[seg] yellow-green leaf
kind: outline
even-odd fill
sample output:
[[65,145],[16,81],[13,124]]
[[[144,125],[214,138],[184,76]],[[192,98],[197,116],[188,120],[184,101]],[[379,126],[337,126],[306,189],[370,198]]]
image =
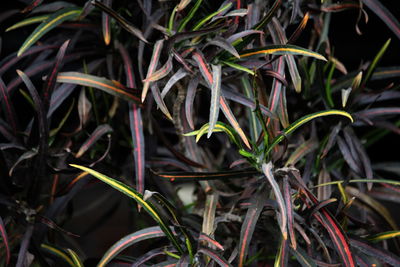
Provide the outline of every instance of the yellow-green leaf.
[[16,56],[19,56],[27,50],[31,46],[37,41],[45,34],[63,22],[68,20],[72,20],[78,17],[83,9],[77,8],[64,8],[51,15],[36,28],[32,33],[25,41],[19,50]]
[[33,24],[42,22],[48,19],[49,15],[43,15],[41,16],[31,17],[21,21],[6,29],[6,32],[22,27]]

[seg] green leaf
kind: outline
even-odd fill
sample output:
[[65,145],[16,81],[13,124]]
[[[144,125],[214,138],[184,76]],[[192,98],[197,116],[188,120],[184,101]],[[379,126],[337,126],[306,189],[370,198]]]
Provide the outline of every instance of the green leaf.
[[240,57],[240,58],[253,57],[258,57],[268,55],[299,55],[311,57],[315,58],[320,60],[327,61],[326,58],[318,53],[312,51],[298,46],[292,45],[270,45],[261,48],[255,49],[245,50],[241,52]]
[[52,245],[46,244],[41,244],[41,249],[50,253],[64,260],[69,266],[73,267],[77,267],[66,252],[63,250]]
[[390,45],[391,39],[388,39],[379,51],[373,60],[368,67],[368,68],[362,82],[360,86],[362,89],[369,80],[374,72],[377,65],[382,57],[386,51],[389,45]]
[[89,168],[80,165],[70,164],[71,167],[77,168],[83,171],[87,172],[91,175],[105,183],[111,186],[115,189],[126,195],[134,200],[147,211],[150,216],[158,223],[160,227],[175,247],[183,255],[183,250],[179,243],[179,242],[168,226],[164,222],[161,218],[158,212],[153,205],[143,200],[143,196],[134,189],[114,179],[109,177]]
[[353,123],[353,119],[352,116],[348,113],[344,111],[338,110],[329,110],[325,111],[322,111],[307,115],[299,119],[283,130],[281,134],[275,138],[271,144],[267,149],[266,153],[268,154],[272,149],[273,147],[282,141],[285,137],[293,132],[298,128],[304,124],[316,118],[323,117],[323,116],[338,115],[343,116],[349,118]]
[[26,40],[18,51],[17,56],[19,56],[27,50],[31,46],[37,41],[45,34],[63,22],[68,20],[72,20],[78,17],[83,9],[77,8],[65,8],[51,15],[36,28],[32,33]]
[[11,26],[4,31],[6,32],[19,28],[29,25],[37,23],[40,23],[44,21],[49,18],[49,15],[43,15],[39,16],[28,18],[17,23],[12,26]]

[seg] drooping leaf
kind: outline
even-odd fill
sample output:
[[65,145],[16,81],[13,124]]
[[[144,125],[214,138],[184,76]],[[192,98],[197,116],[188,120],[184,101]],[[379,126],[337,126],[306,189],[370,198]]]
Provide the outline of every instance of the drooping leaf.
[[109,262],[125,249],[141,241],[154,238],[165,237],[165,234],[161,228],[157,226],[155,227],[150,227],[137,231],[122,238],[118,241],[105,252],[103,256],[99,262],[97,266],[100,267],[106,266]]
[[104,135],[113,131],[113,129],[107,124],[103,124],[96,127],[96,128],[86,141],[82,144],[79,150],[74,157],[79,158],[91,147]]
[[172,117],[163,99],[162,98],[161,93],[158,87],[157,83],[154,83],[150,85],[151,91],[153,95],[155,101],[158,107],[168,119],[172,121]]
[[277,201],[278,202],[279,210],[280,216],[279,214],[280,220],[279,225],[281,230],[283,239],[287,240],[287,222],[286,205],[278,184],[272,172],[272,164],[270,161],[268,164],[264,163],[262,164],[262,168],[263,172],[272,188]]
[[138,38],[142,41],[146,43],[148,43],[142,32],[138,29],[132,24],[128,22],[128,21],[113,10],[99,1],[93,0],[92,1],[91,3],[98,7],[104,12],[106,13],[117,21],[121,26],[123,28]]
[[217,122],[220,108],[219,105],[219,100],[221,93],[221,81],[222,75],[221,66],[219,65],[212,65],[213,75],[213,80],[211,88],[211,100],[209,118],[209,125],[207,137],[208,138],[210,137],[212,133]]
[[141,102],[136,92],[129,89],[117,82],[109,80],[108,79],[92,75],[82,73],[78,72],[60,72],[57,77],[57,82],[61,83],[65,83],[76,84],[84,86],[93,87],[101,90],[112,95],[119,97],[125,100],[132,101],[140,104]]
[[17,54],[18,58],[22,54],[31,46],[45,34],[63,22],[67,20],[72,20],[78,17],[81,12],[81,8],[64,8],[51,15],[36,28],[32,33],[26,40],[19,50]]
[[[164,87],[161,92],[161,96],[163,99],[166,95],[175,84],[180,80],[187,76],[188,74],[185,70],[181,68],[170,78]],[[189,89],[188,90],[189,92]]]
[[163,221],[155,208],[150,204],[143,200],[143,196],[132,188],[116,180],[106,176],[98,172],[80,165],[70,164],[70,166],[77,168],[81,170],[89,173],[93,176],[102,181],[106,183],[122,193],[133,199],[146,210],[151,217],[157,222],[162,230],[168,238],[180,253],[184,253],[179,243],[174,235],[167,225]]
[[308,49],[293,45],[287,45],[271,45],[261,48],[253,49],[249,50],[245,50],[240,53],[240,57],[241,59],[254,56],[257,57],[268,55],[299,55],[311,57],[315,58],[320,60],[327,61],[325,57],[319,54]]
[[223,48],[223,49],[231,54],[237,58],[241,58],[240,57],[238,53],[234,47],[228,41],[223,38],[219,37],[217,37],[212,40],[206,43],[205,47],[209,45],[214,45]]

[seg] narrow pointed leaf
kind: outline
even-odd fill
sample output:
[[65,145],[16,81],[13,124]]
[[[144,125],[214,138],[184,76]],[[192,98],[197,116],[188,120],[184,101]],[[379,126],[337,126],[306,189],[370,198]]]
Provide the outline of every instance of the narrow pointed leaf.
[[208,256],[218,264],[219,266],[224,267],[231,267],[232,265],[225,259],[216,252],[210,249],[202,248],[200,248],[197,252]]
[[157,210],[150,204],[143,200],[143,196],[132,188],[116,180],[102,174],[98,172],[83,166],[72,164],[69,165],[73,167],[77,168],[83,171],[87,172],[96,178],[106,183],[122,193],[133,199],[146,210],[151,217],[157,222],[162,230],[179,252],[184,253],[178,241],[169,228],[164,222],[159,215]]
[[12,26],[11,26],[5,30],[6,32],[19,28],[29,25],[37,23],[40,23],[48,19],[49,15],[40,15],[42,16],[31,17],[21,21],[17,23]]
[[126,236],[122,238],[118,241],[105,252],[102,258],[99,262],[97,266],[100,267],[104,267],[113,259],[120,253],[125,249],[141,241],[154,238],[164,237],[165,233],[161,229],[160,227],[150,227],[135,232]]
[[205,47],[209,45],[214,45],[223,48],[223,49],[231,54],[237,58],[241,58],[240,57],[238,53],[234,47],[226,40],[221,37],[216,37],[216,38],[206,43]]
[[385,232],[373,235],[369,235],[367,238],[369,241],[374,242],[378,242],[389,239],[395,238],[400,236],[400,231],[389,231]]
[[29,36],[19,50],[17,55],[18,57],[37,41],[45,34],[63,22],[67,20],[72,20],[78,17],[81,12],[81,8],[64,8],[51,15],[35,29],[33,33]]
[[188,85],[186,98],[185,99],[185,111],[186,119],[189,125],[192,130],[194,129],[193,112],[193,106],[196,93],[198,84],[199,84],[199,79],[196,75],[196,77],[190,80]]
[[[102,15],[102,26],[103,38],[106,45],[109,45],[111,40],[110,20],[110,16],[107,13],[103,12]],[[112,0],[104,0],[104,5],[107,6],[111,7],[112,3]]]
[[[161,92],[161,96],[163,99],[166,95],[175,84],[180,80],[187,76],[189,74],[182,68],[181,68],[170,78],[164,87]],[[189,87],[188,90],[189,92]]]
[[317,265],[313,259],[304,251],[300,248],[296,248],[298,249],[291,249],[292,254],[294,254],[294,255],[299,263],[300,263],[302,267],[317,267]]
[[[148,69],[146,77],[146,79],[150,77],[158,66],[160,56],[163,45],[164,40],[158,40],[155,44],[153,50],[153,52]],[[150,82],[144,82],[142,92],[141,100],[143,103],[145,99],[149,88],[150,86]]]
[[172,117],[163,99],[162,99],[160,91],[157,84],[155,83],[150,86],[150,87],[155,101],[157,105],[167,118],[172,121]]
[[43,100],[45,108],[46,113],[47,111],[49,106],[50,98],[51,95],[55,86],[58,73],[61,68],[62,69],[64,56],[68,47],[70,40],[66,40],[60,48],[56,56],[56,60],[50,75],[47,76],[45,83],[43,94]]
[[283,239],[287,239],[287,222],[286,205],[278,184],[272,172],[272,164],[271,162],[267,163],[269,164],[263,163],[262,168],[263,172],[271,186],[273,190],[275,196],[278,203],[280,216],[280,227],[282,234]]
[[200,233],[199,238],[198,240],[200,241],[204,241],[213,246],[221,250],[222,251],[224,251],[224,247],[218,242],[214,239],[207,235],[203,233]]
[[391,41],[391,39],[388,39],[376,55],[372,62],[371,62],[361,83],[360,87],[363,88],[370,79],[376,68],[376,67],[384,54],[389,46]]
[[257,57],[268,55],[299,55],[311,57],[315,58],[320,60],[327,61],[325,57],[319,54],[308,49],[293,45],[272,45],[261,48],[248,50],[245,50],[240,53],[240,57],[241,59],[254,56]]
[[171,181],[192,181],[213,180],[224,180],[235,179],[240,178],[251,177],[259,173],[257,171],[249,170],[244,170],[242,171],[231,171],[209,172],[152,172],[157,176],[161,178],[170,180]]
[[276,137],[268,148],[266,153],[269,153],[275,145],[281,142],[285,137],[293,132],[298,128],[304,124],[316,118],[333,115],[338,115],[346,117],[352,121],[350,122],[354,122],[352,116],[348,113],[344,111],[336,110],[329,110],[327,111],[322,111],[307,115],[299,119],[293,123],[288,127],[284,129],[282,134]]
[[213,75],[213,82],[211,88],[211,100],[209,118],[209,125],[207,137],[208,138],[210,137],[212,133],[216,123],[217,122],[220,108],[219,105],[219,100],[221,93],[221,80],[222,76],[221,65],[212,65]]
[[8,265],[10,261],[11,258],[10,249],[8,238],[6,230],[5,225],[0,215],[0,232],[2,240],[2,244],[3,243],[6,256],[6,265]]
[[203,55],[198,52],[193,52],[192,58],[194,59],[197,64],[204,79],[210,88],[212,88],[211,87],[213,83],[213,77],[208,65]]
[[304,158],[305,156],[306,155],[317,148],[318,148],[318,143],[316,140],[310,139],[303,143],[295,149],[296,150],[292,153],[291,154],[289,158],[285,164],[285,166],[295,165],[298,161]]
[[192,30],[194,31],[199,29],[206,23],[210,20],[217,16],[218,15],[224,12],[225,12],[231,8],[232,4],[233,3],[226,3],[224,6],[220,7],[220,9],[214,12],[203,18],[198,22],[196,24],[193,28]]
[[81,157],[87,150],[91,147],[104,135],[113,131],[113,130],[108,124],[98,125],[97,127],[86,141],[84,142],[75,156],[77,158]]
[[57,82],[61,83],[65,83],[76,84],[89,87],[93,87],[101,90],[112,95],[119,97],[125,100],[132,101],[136,103],[141,103],[138,97],[136,92],[130,90],[118,82],[114,82],[105,78],[87,74],[76,72],[60,72],[57,77]]
[[67,249],[68,252],[72,260],[73,261],[75,266],[78,267],[84,267],[82,260],[80,259],[76,252],[71,249]]
[[41,244],[40,248],[45,251],[58,257],[61,259],[70,266],[72,267],[76,267],[76,266],[70,257],[67,252],[62,249],[61,249],[49,244]]
[[173,65],[172,64],[172,56],[169,56],[169,57],[166,63],[158,70],[152,73],[150,77],[145,77],[147,78],[143,81],[144,83],[148,82],[152,82],[157,81],[163,78],[169,74],[172,69]]
[[128,21],[113,10],[102,3],[98,1],[92,0],[92,4],[93,4],[97,7],[99,7],[102,11],[106,13],[117,21],[122,27],[123,28],[138,38],[142,41],[146,43],[148,43],[148,42],[141,31],[132,24],[128,22]]
[[233,113],[227,104],[227,103],[224,97],[222,95],[219,100],[221,109],[232,127],[233,127],[242,140],[246,146],[247,148],[251,149],[251,147],[247,137],[246,136],[244,132],[238,123]]
[[350,238],[350,242],[353,247],[365,254],[373,257],[392,266],[400,266],[400,258],[397,256],[388,251],[385,251],[381,249],[376,248],[366,242],[361,240],[351,239]]
[[5,115],[6,118],[12,129],[14,133],[14,135],[17,131],[17,125],[15,111],[14,107],[11,101],[11,99],[6,86],[0,76],[0,103],[2,104]]
[[261,192],[255,197],[253,205],[247,210],[244,221],[242,224],[240,233],[239,252],[238,266],[243,267],[247,256],[249,247],[256,225],[265,204],[265,195],[264,197],[265,192]]
[[370,8],[377,16],[381,18],[397,37],[400,39],[400,24],[399,22],[396,18],[386,7],[381,4],[381,1],[377,0],[362,0],[362,2]]
[[31,243],[31,239],[33,232],[33,225],[28,225],[23,236],[22,236],[19,250],[18,255],[17,262],[15,266],[17,267],[21,267],[25,266],[26,258],[28,250],[29,244]]

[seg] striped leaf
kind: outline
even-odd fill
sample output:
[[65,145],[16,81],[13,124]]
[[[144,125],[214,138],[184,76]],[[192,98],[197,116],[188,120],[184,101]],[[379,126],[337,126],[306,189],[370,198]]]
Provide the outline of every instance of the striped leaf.
[[198,253],[204,254],[204,255],[208,256],[220,266],[223,267],[231,267],[232,265],[225,259],[216,252],[210,249],[204,248],[200,248],[199,250],[198,248]]
[[11,127],[14,133],[14,135],[17,131],[17,124],[14,106],[13,105],[9,94],[6,86],[3,81],[1,77],[0,78],[0,103],[2,104],[4,113],[7,121]]
[[157,83],[154,83],[151,85],[150,86],[154,100],[156,103],[158,108],[160,108],[160,109],[168,119],[172,121],[173,120],[171,115],[163,99],[162,98],[161,93],[158,87]]
[[198,240],[201,242],[201,241],[205,241],[206,242],[210,245],[215,247],[216,248],[221,249],[219,250],[224,251],[224,247],[218,242],[214,239],[207,235],[203,233],[200,233]]
[[53,245],[47,244],[41,244],[40,248],[46,252],[54,255],[61,259],[70,266],[73,267],[77,267],[74,263],[74,262],[70,257],[66,251]]
[[43,1],[44,0],[31,0],[31,3],[22,10],[21,13],[26,13],[31,11],[35,8],[39,6]]
[[[233,128],[229,126],[224,123],[218,121],[215,126],[213,130],[215,132],[225,132],[228,136],[231,142],[235,143],[237,146],[241,148],[241,145],[237,134]],[[184,134],[184,136],[191,136],[196,135],[196,142],[198,142],[203,135],[209,130],[209,124],[207,123],[202,126],[199,130]]]
[[368,68],[365,75],[362,80],[360,87],[362,88],[367,84],[375,70],[378,64],[389,46],[391,41],[391,39],[388,39],[376,55],[373,60],[368,67]]
[[219,100],[221,93],[221,80],[222,76],[221,65],[212,65],[213,75],[213,80],[211,88],[211,100],[209,118],[209,124],[207,137],[208,139],[211,135],[217,122],[220,108],[219,105]]
[[325,57],[319,54],[308,49],[293,45],[287,45],[289,44],[285,45],[270,45],[262,48],[247,50],[245,50],[240,53],[240,57],[241,59],[249,57],[259,57],[267,55],[299,55],[303,56],[312,57],[320,60],[327,61]]
[[187,87],[187,94],[185,100],[185,111],[186,119],[189,125],[192,130],[194,129],[193,112],[193,106],[196,93],[199,82],[199,79],[197,75],[196,77],[195,77],[189,81],[189,83]]
[[104,135],[113,131],[113,130],[108,124],[98,125],[97,127],[89,137],[81,146],[79,150],[74,157],[79,158],[91,147]]
[[68,248],[67,251],[69,254],[76,267],[84,267],[82,260],[80,259],[76,252],[71,249]]
[[184,253],[177,239],[169,228],[164,222],[161,218],[157,210],[150,204],[144,200],[143,201],[143,196],[134,189],[116,180],[102,174],[89,168],[80,165],[70,164],[70,166],[77,168],[83,171],[87,172],[101,181],[106,183],[122,193],[126,195],[134,200],[147,211],[150,216],[157,222],[162,230],[177,250],[181,253]]
[[53,68],[50,73],[47,77],[45,83],[43,91],[43,100],[45,108],[46,113],[47,112],[50,102],[50,97],[52,93],[56,83],[56,79],[59,71],[63,66],[63,60],[67,49],[70,42],[70,40],[66,40],[60,48],[56,56],[56,59]]
[[203,18],[199,21],[196,24],[192,29],[194,31],[199,29],[206,23],[216,16],[221,14],[222,13],[226,12],[228,10],[232,7],[232,3],[226,3],[225,5],[221,7],[216,11]]
[[[111,40],[110,20],[110,17],[106,12],[102,12],[102,26],[103,38],[106,45],[109,45]],[[112,3],[112,0],[104,0],[104,5],[107,6],[111,7]]]
[[275,138],[271,144],[267,149],[266,153],[270,152],[274,146],[281,142],[287,136],[293,132],[298,128],[308,122],[316,118],[322,117],[325,116],[338,115],[343,116],[349,118],[353,123],[353,119],[352,116],[348,113],[344,111],[336,110],[329,110],[327,111],[322,111],[307,115],[299,119],[283,130],[281,134]]
[[10,249],[8,238],[6,230],[5,225],[0,215],[0,232],[3,245],[4,243],[4,248],[6,256],[6,265],[8,265],[10,261],[11,258]]
[[[163,99],[173,86],[180,80],[187,76],[189,74],[182,68],[180,68],[175,74],[171,76],[171,77],[168,81],[164,87],[161,92],[161,96]],[[188,92],[189,90],[189,85],[188,87]]]
[[291,248],[290,251],[291,249],[292,255],[293,253],[299,263],[304,267],[317,267],[317,265],[313,259],[303,250],[300,248],[295,249]]
[[393,14],[384,6],[383,6],[379,0],[362,0],[362,2],[372,10],[377,16],[381,18],[397,37],[400,39],[400,24],[399,22]]
[[113,10],[99,1],[93,0],[94,1],[90,1],[97,7],[98,7],[104,12],[116,20],[121,26],[123,28],[138,38],[142,41],[146,43],[148,43],[148,42],[145,38],[142,32],[130,23],[128,21]]
[[126,236],[122,238],[109,248],[104,254],[97,266],[100,267],[104,267],[121,252],[125,249],[141,241],[150,239],[155,238],[164,237],[165,233],[161,229],[160,227],[150,227],[135,232]]
[[273,190],[275,196],[278,203],[280,216],[280,227],[282,234],[283,239],[287,240],[287,218],[286,207],[284,199],[279,187],[279,186],[272,172],[272,164],[270,161],[268,164],[264,163],[262,164],[262,168],[263,172],[271,186]]
[[258,171],[250,170],[245,170],[241,171],[231,171],[209,172],[152,172],[158,177],[172,181],[192,181],[213,180],[226,180],[240,178],[251,177],[259,173]]
[[64,8],[51,15],[36,28],[32,34],[28,37],[19,50],[17,54],[18,57],[37,41],[45,34],[49,31],[53,29],[64,21],[76,19],[80,14],[82,10],[79,8]]
[[400,236],[400,231],[389,231],[385,232],[373,235],[369,235],[367,238],[369,241],[374,242],[378,242],[389,239],[395,238]]
[[49,15],[43,15],[39,16],[28,18],[17,23],[13,25],[6,29],[6,32],[19,28],[29,25],[33,24],[40,23],[48,19],[49,17]]
[[[158,40],[155,44],[154,46],[152,55],[148,69],[146,77],[146,79],[150,78],[153,73],[156,69],[158,65],[161,52],[161,51],[163,47],[164,40]],[[142,92],[141,100],[143,103],[147,95],[148,90],[150,86],[150,82],[148,81],[146,82],[144,82]]]
[[239,246],[238,248],[239,252],[238,267],[244,267],[250,243],[258,220],[265,204],[265,192],[260,192],[255,196],[253,205],[248,209],[246,214],[245,219],[241,227],[240,236]]
[[148,82],[152,82],[157,81],[163,78],[168,75],[171,71],[173,66],[172,61],[173,57],[171,56],[170,55],[167,61],[161,68],[156,71],[152,73],[150,77],[146,77],[146,79],[142,81],[145,83]]
[[118,82],[109,80],[108,79],[92,75],[82,73],[78,72],[60,72],[57,77],[57,82],[62,83],[76,84],[84,86],[96,88],[110,94],[121,98],[128,101],[132,101],[141,104],[140,100],[132,90],[130,90]]
[[373,246],[362,240],[354,239],[350,239],[351,246],[358,250],[362,253],[372,257],[379,260],[392,266],[400,266],[400,257],[391,253],[391,252],[376,248]]

